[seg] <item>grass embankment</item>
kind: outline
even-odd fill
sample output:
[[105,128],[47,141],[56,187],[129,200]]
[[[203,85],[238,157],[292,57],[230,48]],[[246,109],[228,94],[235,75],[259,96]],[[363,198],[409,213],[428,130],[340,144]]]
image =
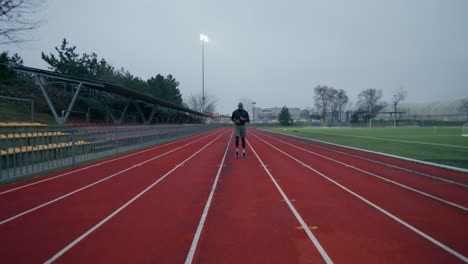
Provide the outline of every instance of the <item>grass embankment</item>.
[[[29,104],[25,104],[21,105],[14,104],[0,103],[0,122],[32,122],[31,112]],[[37,122],[47,124],[55,124],[55,120],[51,114],[38,112],[36,111],[34,114],[34,122]]]
[[468,169],[468,137],[461,136],[461,127],[455,127],[408,128],[329,128],[291,127],[287,128],[281,127],[265,128],[262,129],[293,135],[299,136],[352,147],[395,155],[419,160]]

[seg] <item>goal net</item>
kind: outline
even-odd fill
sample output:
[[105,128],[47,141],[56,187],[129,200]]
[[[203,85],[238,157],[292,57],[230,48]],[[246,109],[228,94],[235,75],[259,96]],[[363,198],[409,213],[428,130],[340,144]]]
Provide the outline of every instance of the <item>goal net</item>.
[[392,119],[391,119],[371,118],[369,121],[369,126],[370,128],[385,127],[395,127],[397,126],[397,122],[396,120],[392,118]]
[[468,123],[465,123],[462,127],[462,136],[467,137],[468,137]]

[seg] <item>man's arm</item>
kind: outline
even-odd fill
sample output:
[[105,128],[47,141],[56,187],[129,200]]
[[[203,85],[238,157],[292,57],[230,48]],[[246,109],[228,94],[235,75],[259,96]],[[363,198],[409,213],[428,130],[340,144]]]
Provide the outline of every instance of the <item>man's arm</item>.
[[236,111],[234,111],[232,115],[231,119],[235,124],[239,124],[240,122],[240,120],[236,119]]
[[246,112],[246,119],[243,121],[248,122],[250,123],[249,115],[247,111]]

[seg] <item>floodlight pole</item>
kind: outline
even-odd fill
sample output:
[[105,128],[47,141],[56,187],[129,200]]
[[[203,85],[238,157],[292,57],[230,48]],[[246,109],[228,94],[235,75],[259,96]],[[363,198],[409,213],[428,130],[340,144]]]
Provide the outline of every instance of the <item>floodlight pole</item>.
[[252,123],[255,123],[255,108],[256,102],[252,102],[253,107],[252,110],[253,111],[252,116]]
[[208,42],[208,37],[205,35],[201,34],[200,37],[200,38],[202,45],[202,111],[200,112],[204,113],[205,109],[205,101],[204,84],[204,43],[207,42]]
[[204,113],[205,103],[204,86],[204,42],[206,41],[202,40],[202,113]]

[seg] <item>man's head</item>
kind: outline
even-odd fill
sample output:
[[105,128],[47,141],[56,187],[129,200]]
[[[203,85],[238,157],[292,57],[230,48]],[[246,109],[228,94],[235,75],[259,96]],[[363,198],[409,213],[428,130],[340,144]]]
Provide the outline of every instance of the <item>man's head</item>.
[[243,104],[241,101],[238,105],[238,109],[242,110],[243,108]]

